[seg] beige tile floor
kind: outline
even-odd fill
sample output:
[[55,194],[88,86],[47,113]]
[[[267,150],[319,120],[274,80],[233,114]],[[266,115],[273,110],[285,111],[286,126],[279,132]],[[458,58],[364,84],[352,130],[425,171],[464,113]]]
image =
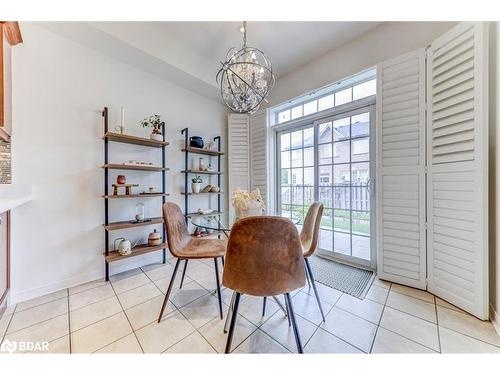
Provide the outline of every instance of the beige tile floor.
[[[0,320],[0,341],[48,341],[51,353],[223,353],[227,336],[223,332],[224,321],[219,318],[212,261],[190,261],[183,288],[179,291],[180,274],[165,315],[160,325],[156,321],[173,268],[172,264],[157,264],[113,276],[110,282],[96,281],[64,290],[11,306]],[[500,339],[490,323],[481,321],[428,293],[375,279],[365,299],[361,300],[322,285],[318,283],[327,323],[322,322],[312,290],[307,286],[292,295],[305,353],[415,353],[500,352]],[[262,299],[243,295],[233,342],[233,352],[238,353],[288,353],[296,351],[293,334],[284,315],[273,301],[268,302],[266,315],[261,317]],[[224,314],[227,313],[232,291],[223,289]]]

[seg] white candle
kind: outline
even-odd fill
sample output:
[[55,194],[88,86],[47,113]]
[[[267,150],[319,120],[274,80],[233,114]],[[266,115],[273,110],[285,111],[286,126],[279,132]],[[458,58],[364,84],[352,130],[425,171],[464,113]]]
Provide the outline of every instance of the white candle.
[[121,107],[121,127],[124,127],[124,121],[125,111],[124,107]]

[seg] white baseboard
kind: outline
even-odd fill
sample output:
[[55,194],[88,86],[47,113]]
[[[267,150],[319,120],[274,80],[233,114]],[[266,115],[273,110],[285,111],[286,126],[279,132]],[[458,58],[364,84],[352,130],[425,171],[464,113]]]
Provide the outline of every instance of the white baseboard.
[[490,305],[490,319],[494,328],[496,331],[498,336],[500,337],[500,315],[497,313],[492,305]]
[[[8,306],[34,298],[38,297],[64,289],[72,287],[92,281],[104,278],[104,270],[99,269],[97,271],[90,273],[52,282],[45,285],[21,291],[15,291],[11,290],[10,297],[8,301]],[[125,259],[112,264],[110,268],[110,275],[112,275],[150,264],[163,261],[161,251],[136,258]]]

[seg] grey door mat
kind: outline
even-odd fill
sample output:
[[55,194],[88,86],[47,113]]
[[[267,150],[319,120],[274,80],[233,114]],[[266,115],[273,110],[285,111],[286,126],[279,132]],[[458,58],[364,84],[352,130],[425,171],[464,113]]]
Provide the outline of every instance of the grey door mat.
[[309,258],[314,277],[317,282],[359,298],[363,299],[372,283],[374,278],[374,272],[341,263],[318,256],[314,255]]

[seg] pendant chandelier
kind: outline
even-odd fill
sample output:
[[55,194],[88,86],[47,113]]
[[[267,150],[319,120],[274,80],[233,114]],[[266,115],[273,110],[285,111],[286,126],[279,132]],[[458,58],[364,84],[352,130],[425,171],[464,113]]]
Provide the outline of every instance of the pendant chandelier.
[[233,111],[239,113],[253,113],[257,111],[262,101],[267,101],[266,98],[274,85],[275,81],[270,60],[260,49],[246,46],[246,22],[244,22],[240,30],[243,34],[243,44],[241,48],[232,48],[228,51],[225,61],[221,62],[222,67],[217,74],[216,79],[220,87],[222,99],[227,106]]

